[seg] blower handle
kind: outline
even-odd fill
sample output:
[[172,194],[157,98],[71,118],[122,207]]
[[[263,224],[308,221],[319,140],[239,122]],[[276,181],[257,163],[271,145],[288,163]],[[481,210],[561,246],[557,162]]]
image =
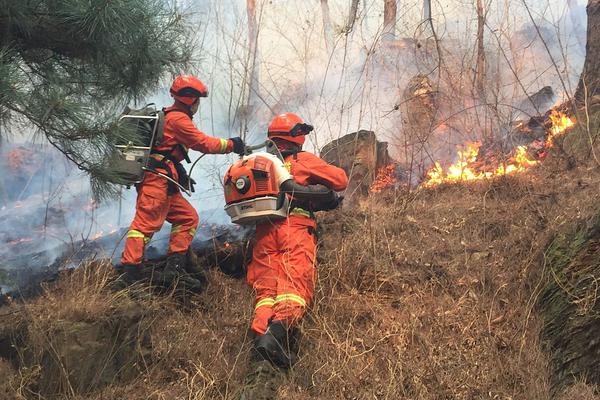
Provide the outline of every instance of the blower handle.
[[281,161],[285,161],[281,153],[274,142],[268,138],[265,142],[256,145],[246,146],[245,145],[244,154],[239,158],[243,158],[245,156],[251,155],[254,151],[262,148],[266,148],[266,152],[273,155],[277,156]]

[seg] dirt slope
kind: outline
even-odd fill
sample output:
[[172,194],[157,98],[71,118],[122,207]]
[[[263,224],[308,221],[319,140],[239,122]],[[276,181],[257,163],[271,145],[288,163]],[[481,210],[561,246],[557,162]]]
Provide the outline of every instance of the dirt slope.
[[[284,377],[277,394],[280,399],[543,399],[551,398],[550,357],[540,342],[542,322],[536,302],[550,280],[543,254],[557,233],[566,232],[599,213],[600,172],[593,162],[581,163],[567,171],[565,159],[551,154],[542,167],[524,175],[466,185],[444,186],[410,193],[388,192],[366,200],[354,209],[322,215],[318,290],[308,318],[304,322],[301,358],[294,370]],[[152,297],[108,290],[110,266],[90,264],[65,277],[41,297],[26,305],[0,308],[0,315],[11,315],[19,321],[10,324],[15,331],[7,335],[23,346],[11,362],[0,362],[0,388],[10,398],[35,398],[40,391],[47,397],[103,399],[237,399],[247,370],[248,326],[252,310],[252,296],[242,280],[230,279],[214,269],[210,273],[211,288],[184,309],[168,296]],[[97,358],[69,360],[64,351],[74,336],[82,350],[99,341],[98,331],[112,338],[112,354],[129,342],[135,355],[121,364]],[[562,396],[566,399],[593,399],[592,387],[578,384]],[[112,336],[104,329],[113,320],[126,331]],[[84,326],[87,334],[64,335],[70,327]],[[123,370],[109,378],[103,365],[113,368],[123,364]],[[131,338],[130,327],[139,327],[137,338]],[[53,385],[44,384],[53,373]],[[89,326],[99,327],[94,334]]]

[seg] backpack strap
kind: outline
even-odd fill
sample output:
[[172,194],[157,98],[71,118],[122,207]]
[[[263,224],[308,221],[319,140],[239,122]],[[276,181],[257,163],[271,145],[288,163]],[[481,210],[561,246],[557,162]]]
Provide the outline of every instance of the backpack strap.
[[[163,108],[162,110],[158,111],[159,115],[158,124],[159,122],[158,131],[158,136],[155,145],[159,144],[163,137],[164,128],[165,122],[165,116],[172,112],[180,112],[186,115],[191,119],[190,114],[182,110],[171,108]],[[160,154],[164,156],[174,162],[175,162],[172,158],[172,154],[178,149],[184,154],[184,158],[187,163],[191,163],[191,159],[189,157],[187,149],[184,145],[178,144],[173,146],[170,150],[166,151],[159,151],[153,150],[152,153],[156,154]]]

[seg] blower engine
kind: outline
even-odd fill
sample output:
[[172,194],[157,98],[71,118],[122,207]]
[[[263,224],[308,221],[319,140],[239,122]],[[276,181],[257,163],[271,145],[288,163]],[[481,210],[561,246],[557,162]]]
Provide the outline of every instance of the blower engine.
[[[264,143],[256,146],[247,146],[245,155],[231,166],[224,177],[224,187],[226,204],[225,209],[234,224],[249,225],[266,221],[286,218],[290,209],[298,206],[309,211],[319,211],[330,210],[338,207],[343,198],[339,196],[332,190],[321,184],[303,185],[296,183],[284,163],[284,159],[273,140],[268,140]],[[266,146],[266,152],[252,153],[252,151]]]
[[[229,168],[224,179],[224,187],[226,204],[225,209],[233,222],[242,225],[249,225],[269,219],[282,219],[288,215],[289,202],[286,195],[281,189],[284,182],[292,180],[292,176],[284,164],[283,157],[273,142],[269,140],[260,145],[246,148],[246,154]],[[251,151],[265,146],[267,151],[253,154]]]

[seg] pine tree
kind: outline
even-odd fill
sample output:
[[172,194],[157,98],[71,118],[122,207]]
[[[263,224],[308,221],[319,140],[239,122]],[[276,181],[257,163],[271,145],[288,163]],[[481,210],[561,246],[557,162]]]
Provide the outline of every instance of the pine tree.
[[111,175],[102,162],[110,151],[115,140],[129,133],[120,131],[114,125],[116,117],[126,104],[152,92],[166,75],[181,72],[190,60],[193,43],[187,29],[186,21],[173,5],[163,0],[0,0],[0,123],[2,127],[34,127],[46,136],[47,140],[80,168],[90,174],[94,191],[100,198],[114,194],[114,188],[107,184]]

